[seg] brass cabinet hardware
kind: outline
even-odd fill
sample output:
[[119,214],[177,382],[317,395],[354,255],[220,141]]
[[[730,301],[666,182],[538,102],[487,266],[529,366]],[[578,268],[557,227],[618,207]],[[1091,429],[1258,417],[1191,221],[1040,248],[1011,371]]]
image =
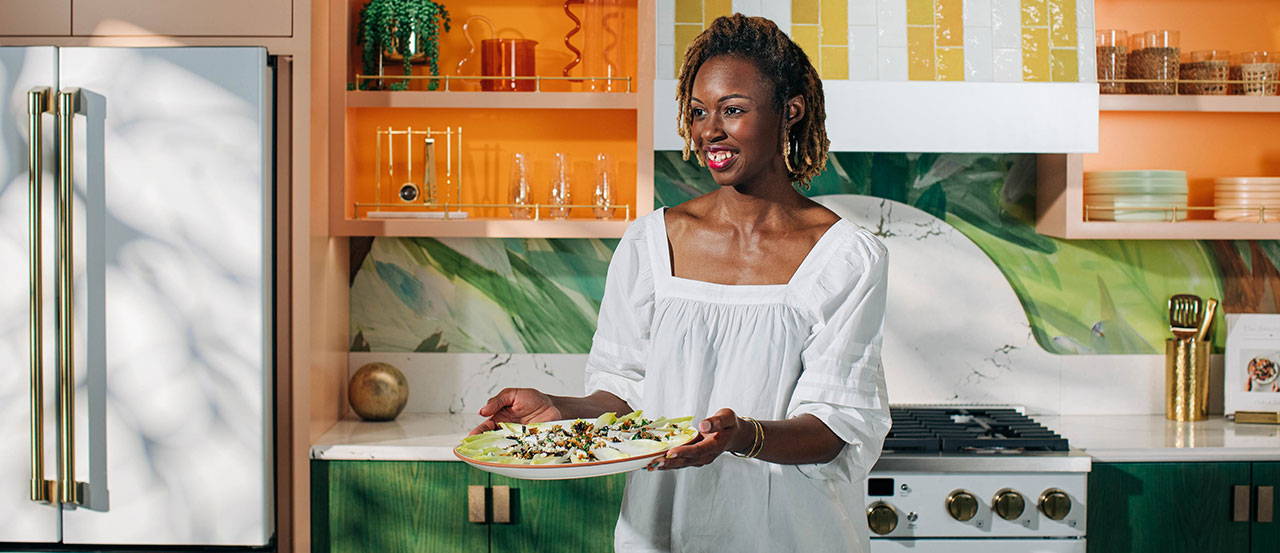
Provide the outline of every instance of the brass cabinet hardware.
[[492,486],[493,504],[493,523],[508,524],[512,523],[511,512],[510,490],[509,486]]
[[962,490],[955,490],[949,494],[945,502],[946,508],[950,516],[955,520],[964,522],[972,519],[976,516],[978,509],[978,500],[972,493]]
[[890,533],[896,529],[899,519],[897,512],[893,507],[886,503],[882,502],[876,502],[867,508],[867,513],[868,523],[871,530],[878,535],[885,535]]
[[484,523],[487,521],[486,514],[486,491],[484,486],[476,485],[470,485],[468,488],[468,521],[474,523]]
[[993,499],[992,508],[1003,520],[1014,521],[1020,518],[1025,510],[1025,500],[1024,496],[1016,491],[1009,489],[1001,489]]
[[1041,512],[1051,520],[1060,521],[1065,519],[1071,511],[1072,505],[1070,497],[1065,491],[1055,488],[1051,488],[1043,492],[1039,498],[1038,505]]
[[42,205],[43,143],[42,122],[44,114],[50,112],[51,87],[34,87],[28,92],[29,138],[28,178],[29,238],[29,298],[30,402],[31,409],[30,426],[31,467],[30,500],[38,502],[57,502],[56,481],[43,479],[45,474],[43,428],[43,313]]
[[1270,523],[1274,521],[1274,486],[1258,486],[1257,491],[1257,507],[1256,522],[1263,523]]
[[73,136],[75,115],[81,111],[81,93],[79,88],[67,88],[57,94],[57,146],[59,165],[56,193],[55,228],[55,276],[56,296],[55,325],[57,330],[58,400],[59,424],[58,435],[61,452],[59,475],[59,500],[63,503],[84,505],[84,485],[75,481],[74,406],[74,304],[73,300],[74,272],[73,253],[74,143]]
[[1248,522],[1250,511],[1250,486],[1241,485],[1237,485],[1233,487],[1233,505],[1232,522]]

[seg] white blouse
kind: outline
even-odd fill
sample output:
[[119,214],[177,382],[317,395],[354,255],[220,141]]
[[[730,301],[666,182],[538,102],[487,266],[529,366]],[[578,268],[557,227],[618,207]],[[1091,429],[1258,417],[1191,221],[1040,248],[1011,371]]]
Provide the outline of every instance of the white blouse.
[[869,547],[862,482],[879,455],[890,421],[880,350],[886,299],[887,251],[876,237],[841,218],[815,244],[788,283],[775,285],[725,285],[673,277],[663,208],[633,222],[621,240],[610,263],[598,324],[586,369],[586,392],[605,390],[652,415],[706,417],[721,408],[732,408],[737,415],[775,421],[809,413],[820,419],[847,444],[835,460],[822,465],[782,465],[724,455],[704,467],[629,473],[621,514],[615,533],[615,550],[620,553],[763,552],[867,552]]

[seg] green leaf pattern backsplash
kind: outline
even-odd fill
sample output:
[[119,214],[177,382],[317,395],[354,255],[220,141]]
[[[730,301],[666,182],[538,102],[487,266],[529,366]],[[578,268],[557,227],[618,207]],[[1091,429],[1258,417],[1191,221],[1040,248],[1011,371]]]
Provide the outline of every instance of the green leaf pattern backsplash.
[[[1280,294],[1280,242],[1116,241],[1065,241],[1036,234],[1034,225],[1035,155],[832,153],[828,169],[811,183],[807,195],[860,193],[903,202],[941,218],[967,236],[988,254],[1008,280],[991,286],[1011,285],[1022,303],[1039,344],[1052,353],[1156,354],[1162,351],[1168,328],[1164,304],[1168,295],[1185,292],[1223,298],[1238,310],[1275,310]],[[588,352],[609,259],[617,241],[590,239],[477,239],[377,238],[359,265],[351,287],[351,346],[353,351],[404,352],[584,353]],[[655,152],[656,205],[674,205],[715,188],[705,168],[682,160],[679,152]]]

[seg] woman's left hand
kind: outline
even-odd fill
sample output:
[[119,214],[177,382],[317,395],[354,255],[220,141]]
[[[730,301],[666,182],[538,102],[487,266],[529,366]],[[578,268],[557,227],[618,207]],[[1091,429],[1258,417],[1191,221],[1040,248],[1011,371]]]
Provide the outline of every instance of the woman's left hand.
[[701,466],[711,463],[724,452],[743,450],[742,437],[752,438],[749,432],[744,432],[745,427],[731,409],[723,408],[700,422],[698,426],[699,436],[690,444],[673,448],[667,451],[665,455],[657,458],[646,467],[647,470],[668,470],[692,466]]

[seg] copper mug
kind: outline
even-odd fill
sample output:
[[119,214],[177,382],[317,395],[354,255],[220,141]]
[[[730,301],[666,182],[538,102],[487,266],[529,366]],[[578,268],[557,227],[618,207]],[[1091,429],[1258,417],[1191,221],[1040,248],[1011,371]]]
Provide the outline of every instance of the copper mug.
[[[463,30],[470,47],[468,54],[456,65],[455,74],[460,74],[462,66],[474,56],[476,45],[469,32],[469,27],[473,20],[480,20],[489,27],[491,38],[480,41],[481,61],[480,75],[487,78],[481,80],[481,91],[532,91],[537,89],[537,79],[516,77],[534,77],[536,73],[535,64],[535,48],[538,41],[522,38],[497,38],[492,22],[487,18],[477,15],[469,18],[463,25]],[[491,78],[493,77],[512,77],[510,78]]]

